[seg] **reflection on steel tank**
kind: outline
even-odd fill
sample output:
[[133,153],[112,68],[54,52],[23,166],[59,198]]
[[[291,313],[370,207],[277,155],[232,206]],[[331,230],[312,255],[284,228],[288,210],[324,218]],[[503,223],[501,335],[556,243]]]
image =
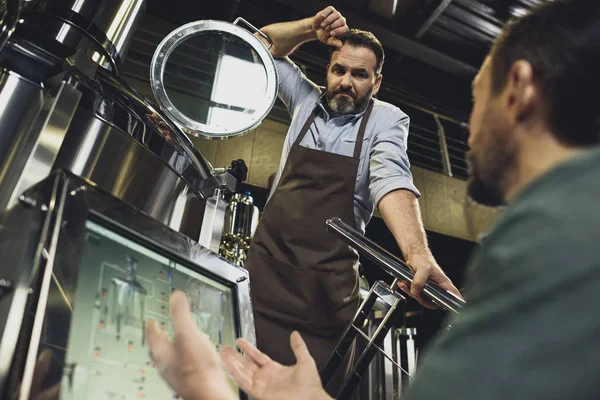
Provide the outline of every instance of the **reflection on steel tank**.
[[223,339],[222,335],[224,320],[224,305],[228,300],[223,292],[215,288],[210,288],[196,280],[190,279],[187,286],[186,293],[191,306],[191,310],[197,324],[203,332],[207,334],[215,343],[218,349],[223,343]]
[[127,255],[128,264],[129,262],[127,278],[117,277],[113,278],[111,288],[111,323],[115,325],[116,329],[116,339],[119,340],[124,329],[131,329],[141,331],[142,345],[144,344],[145,314],[144,308],[147,291],[136,278],[137,260]]
[[238,193],[233,195],[226,208],[225,219],[222,237],[219,254],[239,266],[243,266],[253,236],[257,227],[259,218],[259,210],[253,203],[253,199],[250,192],[245,192],[244,194]]

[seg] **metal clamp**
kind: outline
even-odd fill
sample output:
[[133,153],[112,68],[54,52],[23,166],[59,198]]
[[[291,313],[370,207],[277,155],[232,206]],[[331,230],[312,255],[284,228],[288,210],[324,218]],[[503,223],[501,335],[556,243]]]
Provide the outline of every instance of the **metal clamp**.
[[256,33],[257,33],[269,43],[269,46],[266,48],[270,50],[273,45],[273,43],[269,36],[267,35],[259,29],[254,26],[242,17],[237,17],[233,23],[234,25],[238,25],[238,22],[242,22],[248,27]]

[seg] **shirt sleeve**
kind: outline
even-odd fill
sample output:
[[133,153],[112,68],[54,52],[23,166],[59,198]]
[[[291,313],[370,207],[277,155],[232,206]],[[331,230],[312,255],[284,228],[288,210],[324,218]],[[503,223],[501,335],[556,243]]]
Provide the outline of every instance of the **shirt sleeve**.
[[380,127],[376,133],[370,153],[369,173],[370,177],[369,187],[372,203],[377,207],[381,199],[387,194],[395,190],[402,189],[410,190],[419,198],[420,193],[413,183],[412,174],[410,170],[410,164],[407,154],[407,142],[410,118],[397,107],[388,111],[377,123]]
[[314,91],[320,92],[318,86],[308,79],[296,64],[295,64],[287,57],[275,60],[278,74],[279,88],[279,97],[286,107],[289,113],[292,118],[296,115],[304,101]]

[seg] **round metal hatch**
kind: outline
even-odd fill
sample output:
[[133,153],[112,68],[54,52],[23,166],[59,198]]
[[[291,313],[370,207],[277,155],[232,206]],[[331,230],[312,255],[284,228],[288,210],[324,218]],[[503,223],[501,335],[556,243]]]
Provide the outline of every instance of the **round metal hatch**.
[[273,107],[278,92],[278,79],[274,61],[269,51],[260,40],[247,30],[235,24],[241,20],[254,29],[247,21],[239,19],[233,23],[211,20],[196,21],[179,27],[164,38],[155,51],[150,68],[150,83],[157,102],[166,114],[187,133],[214,139],[224,139],[245,133],[259,125]]

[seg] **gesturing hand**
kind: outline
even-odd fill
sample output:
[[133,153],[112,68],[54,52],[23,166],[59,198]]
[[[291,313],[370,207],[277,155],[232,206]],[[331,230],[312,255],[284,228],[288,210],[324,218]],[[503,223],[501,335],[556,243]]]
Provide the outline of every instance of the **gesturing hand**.
[[346,20],[334,7],[330,6],[316,14],[313,18],[313,27],[320,41],[331,46],[341,47],[343,44],[339,37],[348,33],[349,29],[346,24]]
[[298,332],[293,332],[290,338],[291,347],[298,363],[292,366],[284,366],[274,361],[255,347],[243,339],[238,339],[237,346],[248,356],[245,357],[231,348],[224,347],[221,351],[222,358],[229,372],[244,391],[257,400],[277,400],[281,399],[294,400],[331,399],[323,389],[314,359],[310,355],[304,342]]
[[159,372],[169,385],[184,399],[228,400],[236,398],[229,386],[218,354],[214,346],[206,335],[202,333],[192,318],[186,296],[182,291],[176,291],[172,294],[170,303],[171,311],[171,318],[174,329],[174,341],[170,342],[165,334],[159,331],[155,320],[148,324],[146,331],[147,340],[150,348],[150,354]]

